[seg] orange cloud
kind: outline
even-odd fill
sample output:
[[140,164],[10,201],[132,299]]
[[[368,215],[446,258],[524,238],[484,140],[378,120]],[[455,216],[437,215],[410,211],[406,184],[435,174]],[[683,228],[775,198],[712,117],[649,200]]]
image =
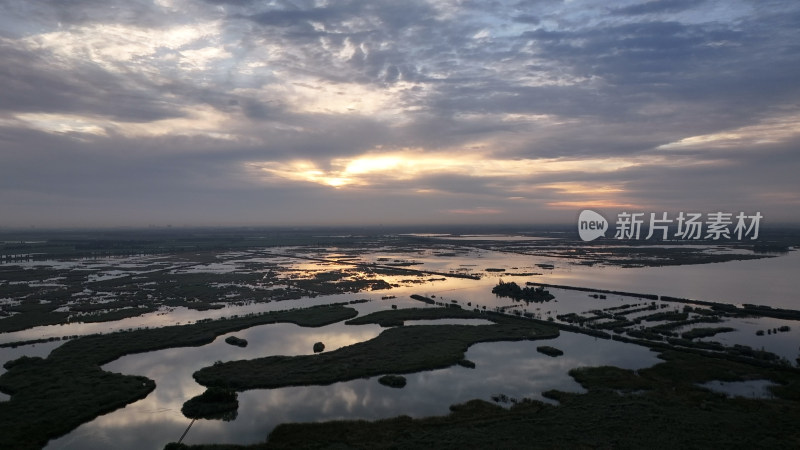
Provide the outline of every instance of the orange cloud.
[[454,209],[446,210],[445,212],[450,214],[467,215],[485,215],[500,214],[505,212],[499,209],[484,207],[474,207],[476,208],[464,209]]

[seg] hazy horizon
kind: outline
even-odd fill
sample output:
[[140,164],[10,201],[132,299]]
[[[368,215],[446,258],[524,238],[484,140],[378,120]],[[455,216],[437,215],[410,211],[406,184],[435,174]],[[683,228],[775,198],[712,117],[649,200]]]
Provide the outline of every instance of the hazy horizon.
[[[344,224],[338,225],[332,224],[238,225],[196,225],[192,224],[176,225],[169,224],[165,225],[132,226],[120,225],[109,226],[41,227],[32,226],[24,227],[0,227],[0,235],[7,237],[17,235],[41,235],[45,237],[53,237],[63,234],[72,234],[85,237],[134,233],[176,234],[193,233],[311,233],[350,233],[356,235],[361,232],[369,234],[373,233],[389,235],[396,235],[420,233],[437,233],[455,235],[533,235],[555,233],[569,233],[573,239],[578,239],[577,227],[576,223],[488,224],[484,223],[464,224],[420,224],[368,224],[360,225]],[[800,223],[785,222],[760,225],[760,238],[756,240],[738,239],[734,236],[718,240],[719,245],[757,244],[775,237],[775,233],[794,233],[800,231]],[[646,239],[650,224],[644,223],[641,228],[642,232],[638,239],[630,238],[626,242],[637,241],[654,244],[662,243],[679,243],[690,244],[694,241],[706,243],[715,242],[708,238],[690,239],[671,236],[665,240],[658,235]],[[615,224],[612,217],[609,230],[597,243],[609,243],[620,240],[615,236]],[[673,226],[670,233],[675,231]]]

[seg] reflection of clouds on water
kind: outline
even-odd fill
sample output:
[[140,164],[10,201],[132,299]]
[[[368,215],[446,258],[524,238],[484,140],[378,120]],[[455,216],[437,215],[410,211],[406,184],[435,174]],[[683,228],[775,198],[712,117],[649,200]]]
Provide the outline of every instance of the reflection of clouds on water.
[[[565,357],[553,358],[540,354],[535,350],[543,341],[500,342],[476,344],[468,350],[466,357],[476,363],[476,369],[469,369],[458,366],[406,375],[407,385],[402,389],[394,389],[380,385],[375,377],[325,386],[291,387],[278,389],[249,391],[240,395],[240,417],[262,417],[259,428],[271,430],[277,424],[287,422],[307,422],[345,418],[356,419],[374,419],[392,417],[403,414],[418,417],[448,414],[450,405],[478,398],[490,401],[492,395],[502,393],[518,399],[525,397],[541,399],[540,392],[552,389],[579,392],[584,390],[566,373],[572,368],[585,365],[610,364],[628,368],[647,367],[659,361],[650,350],[614,341],[601,340],[595,343],[595,338],[564,332],[558,339],[545,341],[565,351]],[[240,442],[237,437],[245,432],[232,423],[232,428],[224,430],[228,442]]]
[[[475,370],[457,366],[405,375],[408,384],[403,389],[395,389],[379,384],[376,376],[323,386],[306,386],[246,391],[239,394],[239,411],[237,419],[230,422],[197,420],[184,442],[251,443],[263,441],[271,430],[280,423],[349,419],[373,419],[393,417],[404,414],[416,417],[448,414],[450,405],[477,398],[491,401],[491,396],[500,393],[519,399],[526,397],[543,400],[539,393],[552,389],[579,392],[583,390],[567,373],[571,368],[587,365],[611,364],[626,368],[646,367],[658,362],[655,354],[642,347],[570,333],[563,333],[558,338],[545,341],[495,342],[472,345],[465,356],[476,364]],[[107,370],[141,374],[156,380],[157,390],[145,399],[83,425],[68,435],[51,442],[47,449],[80,448],[88,450],[106,448],[111,441],[119,448],[162,448],[166,442],[177,440],[190,421],[180,414],[181,403],[204,390],[190,377],[194,371],[217,360],[244,359],[275,354],[310,354],[310,342],[321,340],[332,348],[372,338],[382,330],[376,326],[348,326],[340,323],[316,329],[304,328],[289,324],[277,324],[257,327],[234,334],[249,340],[249,346],[242,349],[225,344],[222,337],[203,347],[172,349],[125,357],[106,366]],[[536,347],[545,343],[561,349],[566,353],[563,357],[553,358],[537,352]],[[141,440],[130,440],[131,435],[140,436]]]

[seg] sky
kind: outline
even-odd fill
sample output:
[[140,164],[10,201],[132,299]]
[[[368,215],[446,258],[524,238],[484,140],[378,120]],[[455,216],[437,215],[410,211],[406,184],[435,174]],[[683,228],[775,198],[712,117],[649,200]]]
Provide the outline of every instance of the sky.
[[585,208],[612,216],[620,212],[761,212],[762,224],[800,221],[800,2],[767,0],[497,1],[457,0],[430,1],[80,0],[0,0],[0,227],[69,227],[474,224],[572,223]]

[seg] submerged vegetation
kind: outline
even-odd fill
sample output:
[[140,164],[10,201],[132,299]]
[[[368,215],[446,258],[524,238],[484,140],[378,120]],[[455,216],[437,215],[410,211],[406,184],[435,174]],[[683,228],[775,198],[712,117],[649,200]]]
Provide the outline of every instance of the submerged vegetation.
[[489,315],[472,311],[465,310],[458,308],[407,308],[396,310],[385,310],[372,313],[365,316],[360,316],[345,322],[349,325],[361,325],[374,323],[384,327],[401,326],[408,320],[462,319],[472,319],[476,318],[485,319],[489,318]]

